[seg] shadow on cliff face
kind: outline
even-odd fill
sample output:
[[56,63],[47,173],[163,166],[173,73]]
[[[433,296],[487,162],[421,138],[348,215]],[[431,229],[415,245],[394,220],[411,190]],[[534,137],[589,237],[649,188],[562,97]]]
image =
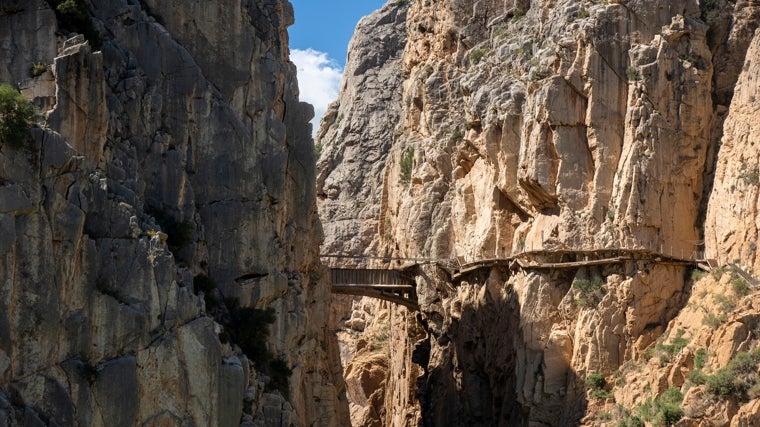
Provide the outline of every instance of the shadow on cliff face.
[[[421,426],[491,426],[576,425],[589,407],[602,401],[587,401],[584,379],[593,373],[611,374],[627,360],[641,356],[682,307],[689,289],[682,269],[670,266],[659,268],[645,263],[618,267],[508,273],[498,269],[472,274],[455,287],[440,277],[435,280],[428,276],[418,288],[423,313],[418,316],[418,321],[429,334],[428,339],[417,343],[411,360],[425,368],[425,374],[418,379],[416,396],[421,408]],[[592,303],[582,300],[582,283],[592,276],[599,278],[600,294]],[[626,324],[612,331],[612,326]]]
[[[515,375],[516,357],[514,335],[520,324],[519,304],[515,292],[488,292],[489,285],[464,284],[448,297],[445,304],[431,304],[436,310],[417,317],[430,334],[428,340],[417,343],[412,360],[425,368],[425,375],[419,378],[417,396],[422,410],[422,426],[457,425],[486,426],[497,425],[514,426],[527,424],[527,418],[517,400]],[[479,277],[476,283],[485,283],[486,277]]]

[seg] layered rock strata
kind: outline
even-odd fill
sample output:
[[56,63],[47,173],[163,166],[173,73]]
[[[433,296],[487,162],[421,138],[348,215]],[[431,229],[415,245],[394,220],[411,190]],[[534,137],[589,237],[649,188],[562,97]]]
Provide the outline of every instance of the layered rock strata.
[[[89,41],[58,24],[72,25],[45,2],[4,1],[0,15],[0,57],[4,57],[0,81],[16,83],[42,108],[46,123],[34,129],[24,147],[0,146],[0,424],[51,425],[346,425],[348,416],[340,374],[337,343],[326,331],[329,293],[318,255],[320,232],[314,201],[314,158],[308,123],[312,107],[299,102],[294,66],[288,59],[286,28],[293,22],[292,6],[286,1],[223,2],[83,1],[96,36],[86,31]],[[276,387],[273,373],[252,364],[217,321],[228,315],[218,304],[236,299],[241,307],[273,308],[275,319],[266,347],[292,374]],[[193,291],[193,280],[203,274],[218,285],[205,299]],[[29,69],[39,62],[49,70],[30,78]],[[266,324],[240,327],[268,328]]]

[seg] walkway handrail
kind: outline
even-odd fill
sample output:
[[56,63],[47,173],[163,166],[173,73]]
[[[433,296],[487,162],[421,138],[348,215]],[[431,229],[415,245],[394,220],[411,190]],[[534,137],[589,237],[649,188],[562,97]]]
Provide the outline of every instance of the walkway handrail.
[[322,254],[319,258],[342,259],[374,260],[385,261],[408,261],[418,263],[418,264],[423,263],[451,262],[451,259],[418,258],[407,257],[371,256],[342,254]]
[[336,259],[377,260],[389,262],[398,261],[402,261],[413,262],[417,264],[428,264],[433,263],[449,265],[454,265],[462,269],[472,265],[494,261],[510,261],[530,256],[543,255],[560,255],[564,254],[575,255],[589,254],[604,252],[610,252],[624,254],[642,254],[674,260],[688,262],[696,262],[705,261],[703,252],[693,251],[688,257],[675,255],[672,253],[666,253],[645,248],[619,248],[570,249],[545,249],[525,250],[506,257],[496,257],[488,259],[483,259],[467,262],[459,257],[451,258],[434,258],[377,256],[339,254],[326,254],[320,255],[321,258]]

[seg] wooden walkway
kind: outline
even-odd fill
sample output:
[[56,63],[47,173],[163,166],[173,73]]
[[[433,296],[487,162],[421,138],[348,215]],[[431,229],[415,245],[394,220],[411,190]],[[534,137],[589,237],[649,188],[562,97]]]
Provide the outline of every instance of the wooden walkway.
[[371,269],[359,268],[355,269],[337,268],[330,268],[331,293],[373,297],[402,305],[412,310],[419,310],[416,293],[416,288],[413,276],[403,271],[391,269]]
[[708,271],[715,267],[715,260],[683,258],[643,249],[606,249],[578,250],[542,250],[522,252],[507,258],[497,258],[473,261],[459,264],[459,268],[451,272],[452,279],[456,280],[469,273],[482,269],[501,265],[507,267],[511,270],[520,269],[571,269],[592,266],[619,264],[629,261],[652,261],[659,264],[690,265]]
[[[485,269],[502,266],[511,271],[536,269],[540,270],[573,269],[590,266],[613,265],[633,261],[648,261],[660,264],[691,266],[709,271],[716,267],[715,260],[678,257],[644,249],[603,248],[587,250],[538,250],[521,252],[506,258],[483,259],[471,262],[463,262],[459,260],[449,260],[414,258],[366,257],[346,255],[324,255],[323,258],[373,259],[387,261],[413,261],[412,266],[427,263],[437,264],[449,272],[453,281],[461,280],[465,275]],[[412,310],[419,310],[414,275],[403,269],[330,268],[330,273],[333,293],[372,297],[403,305]]]

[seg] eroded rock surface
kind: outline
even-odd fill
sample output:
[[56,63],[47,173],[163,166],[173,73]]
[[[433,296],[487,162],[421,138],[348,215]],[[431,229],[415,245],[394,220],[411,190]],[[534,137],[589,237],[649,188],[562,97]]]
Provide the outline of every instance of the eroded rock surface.
[[[219,3],[104,1],[85,2],[97,38],[86,39],[60,26],[47,1],[4,1],[0,10],[0,81],[21,84],[24,94],[40,106],[47,122],[34,129],[23,148],[0,145],[0,424],[43,425],[275,425],[346,425],[348,417],[335,338],[326,333],[329,293],[318,256],[320,232],[314,201],[314,156],[308,121],[313,114],[310,106],[299,102],[294,65],[289,62],[286,29],[294,19],[289,1],[236,1]],[[248,328],[272,328],[266,348],[293,373],[276,378],[277,370],[252,364],[220,324],[233,306],[232,298],[244,307],[274,308],[275,324],[241,325]],[[218,287],[200,295],[192,283],[197,275],[208,275]],[[39,62],[49,70],[30,77],[30,67]]]
[[[381,34],[391,7],[406,8],[406,44],[400,61],[380,62],[374,69],[348,68],[339,100],[324,120],[318,136],[325,147],[318,165],[319,206],[326,234],[324,250],[358,255],[469,261],[505,257],[525,251],[644,249],[682,259],[715,258],[722,264],[736,259],[755,274],[756,219],[753,206],[753,131],[756,53],[757,2],[637,1],[618,2],[522,1],[454,1],[391,2],[371,17]],[[348,394],[364,411],[354,425],[566,425],[602,422],[605,413],[622,418],[649,399],[651,403],[672,386],[688,391],[686,359],[651,381],[629,402],[615,391],[612,406],[590,394],[585,378],[599,373],[610,382],[625,363],[650,360],[652,349],[678,334],[671,321],[697,300],[692,292],[691,266],[665,264],[655,258],[607,265],[549,271],[524,268],[482,270],[454,281],[446,271],[429,265],[418,277],[419,317],[398,308],[401,318],[392,322],[384,414],[366,395]],[[376,105],[387,106],[385,121],[363,122],[348,115],[369,103],[353,94],[375,96],[373,76],[400,76],[400,102],[379,94]],[[347,318],[351,350],[362,340],[361,330],[374,332],[377,319],[395,319],[382,304],[359,303]],[[358,348],[347,373],[374,372],[382,365],[370,359]],[[744,331],[736,330],[726,338],[715,371],[738,353],[733,346]],[[728,402],[705,409],[729,422],[740,407]],[[355,51],[380,44],[362,27],[352,43]],[[387,155],[377,156],[376,129],[394,129],[383,134]],[[743,407],[737,424],[753,418],[752,405]],[[408,356],[424,370],[405,369]],[[701,319],[692,319],[691,329],[699,329]],[[571,254],[561,261],[584,261]],[[397,267],[374,260],[371,266]],[[687,395],[684,405],[701,398]],[[415,395],[405,402],[394,396]],[[381,418],[368,420],[369,410]]]
[[760,77],[760,36],[755,35],[749,49],[743,70],[734,90],[734,95],[725,124],[723,137],[718,156],[714,190],[711,196],[707,216],[705,235],[710,257],[714,257],[724,263],[739,259],[756,274],[760,274],[760,255],[757,250],[757,242],[758,192],[760,188],[760,143],[757,139],[759,128],[757,117],[760,109],[760,92],[757,82]]

